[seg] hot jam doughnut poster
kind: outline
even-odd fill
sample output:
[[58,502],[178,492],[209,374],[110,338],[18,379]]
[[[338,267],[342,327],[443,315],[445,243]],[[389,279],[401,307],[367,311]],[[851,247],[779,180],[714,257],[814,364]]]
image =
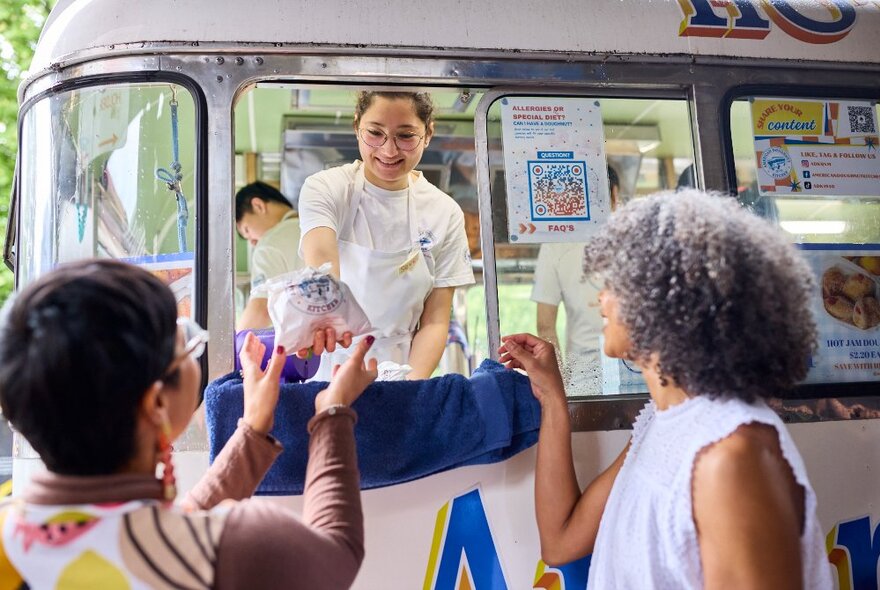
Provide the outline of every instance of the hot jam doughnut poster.
[[844,101],[796,100],[780,98],[752,98],[751,111],[757,172],[757,181],[760,194],[767,196],[789,195],[802,197],[815,196],[856,196],[873,197],[880,196],[880,154],[878,150],[878,128],[875,101]]
[[514,243],[527,242],[531,243],[585,241],[596,232],[609,214],[610,204],[604,149],[604,134],[599,102],[594,99],[555,97],[508,97],[500,99],[505,170],[509,240]]
[[829,383],[875,381],[880,377],[880,244],[799,244],[815,275],[814,315],[818,330],[818,349],[811,359],[811,367],[806,383]]

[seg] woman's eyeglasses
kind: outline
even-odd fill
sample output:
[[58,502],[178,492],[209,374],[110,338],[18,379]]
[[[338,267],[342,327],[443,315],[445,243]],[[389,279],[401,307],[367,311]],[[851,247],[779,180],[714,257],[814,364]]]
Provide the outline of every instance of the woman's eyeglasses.
[[180,365],[182,361],[189,357],[197,359],[205,352],[206,345],[209,340],[209,332],[203,328],[194,320],[187,316],[177,318],[177,325],[184,338],[185,345],[183,351],[176,356],[165,372],[164,376],[166,377],[175,371]]
[[[378,148],[382,147],[388,140],[388,134],[381,130],[373,128],[358,128],[358,137],[362,141],[369,147]],[[393,135],[393,141],[397,148],[402,151],[411,151],[417,148],[420,144],[424,136],[409,132],[403,132]]]

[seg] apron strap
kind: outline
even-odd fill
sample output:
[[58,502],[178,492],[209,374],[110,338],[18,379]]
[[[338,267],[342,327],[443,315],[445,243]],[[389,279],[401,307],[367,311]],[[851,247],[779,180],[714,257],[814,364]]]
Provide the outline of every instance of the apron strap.
[[[362,199],[366,182],[362,163],[359,164],[354,181],[350,188],[351,194],[349,206],[337,236],[337,240],[353,241],[353,224]],[[408,173],[407,204],[408,227],[410,236],[410,248],[420,245],[417,223],[417,213],[412,188],[412,180]]]
[[365,177],[363,171],[363,165],[360,164],[356,173],[353,185],[350,186],[351,193],[349,201],[349,207],[343,220],[337,239],[342,240],[353,241],[353,225],[355,217],[361,201],[365,183]]
[[420,239],[419,238],[417,216],[415,204],[415,200],[412,189],[412,184],[411,181],[408,185],[407,203],[408,205],[408,219],[410,234],[410,240],[411,248],[414,247],[421,249]]

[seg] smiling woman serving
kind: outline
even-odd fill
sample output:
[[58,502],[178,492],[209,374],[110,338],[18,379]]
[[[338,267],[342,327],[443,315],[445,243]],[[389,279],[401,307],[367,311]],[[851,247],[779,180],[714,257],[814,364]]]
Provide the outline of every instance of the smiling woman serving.
[[[347,284],[379,333],[370,356],[413,366],[409,379],[428,378],[437,366],[445,346],[454,287],[474,283],[462,211],[455,201],[414,171],[433,135],[433,105],[427,93],[387,92],[359,92],[353,121],[362,160],[314,174],[305,181],[299,200],[302,239],[299,250],[307,265],[315,267],[330,261],[333,274]],[[342,362],[349,352],[338,348],[323,360],[317,379],[327,379],[334,364]],[[332,352],[335,343],[327,343]]]

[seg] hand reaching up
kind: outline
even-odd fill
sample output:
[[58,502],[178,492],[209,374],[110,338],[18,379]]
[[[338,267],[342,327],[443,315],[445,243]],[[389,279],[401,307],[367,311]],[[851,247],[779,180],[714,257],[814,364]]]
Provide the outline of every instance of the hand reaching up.
[[316,414],[334,405],[341,405],[350,406],[376,378],[378,374],[376,359],[371,359],[365,364],[365,355],[375,340],[373,336],[368,336],[359,342],[352,355],[345,363],[334,367],[330,385],[316,396],[315,403]]
[[530,334],[523,333],[502,337],[502,344],[499,348],[500,362],[508,368],[517,368],[525,370],[531,382],[533,394],[542,405],[548,400],[558,398],[565,398],[564,387],[560,373],[555,350],[551,343]]
[[265,345],[250,331],[246,336],[239,355],[242,369],[244,392],[244,421],[259,434],[267,434],[272,429],[274,422],[274,414],[279,396],[280,382],[280,376],[285,363],[285,353],[283,347],[279,346],[274,352],[264,372],[261,368],[261,364],[265,351]]

